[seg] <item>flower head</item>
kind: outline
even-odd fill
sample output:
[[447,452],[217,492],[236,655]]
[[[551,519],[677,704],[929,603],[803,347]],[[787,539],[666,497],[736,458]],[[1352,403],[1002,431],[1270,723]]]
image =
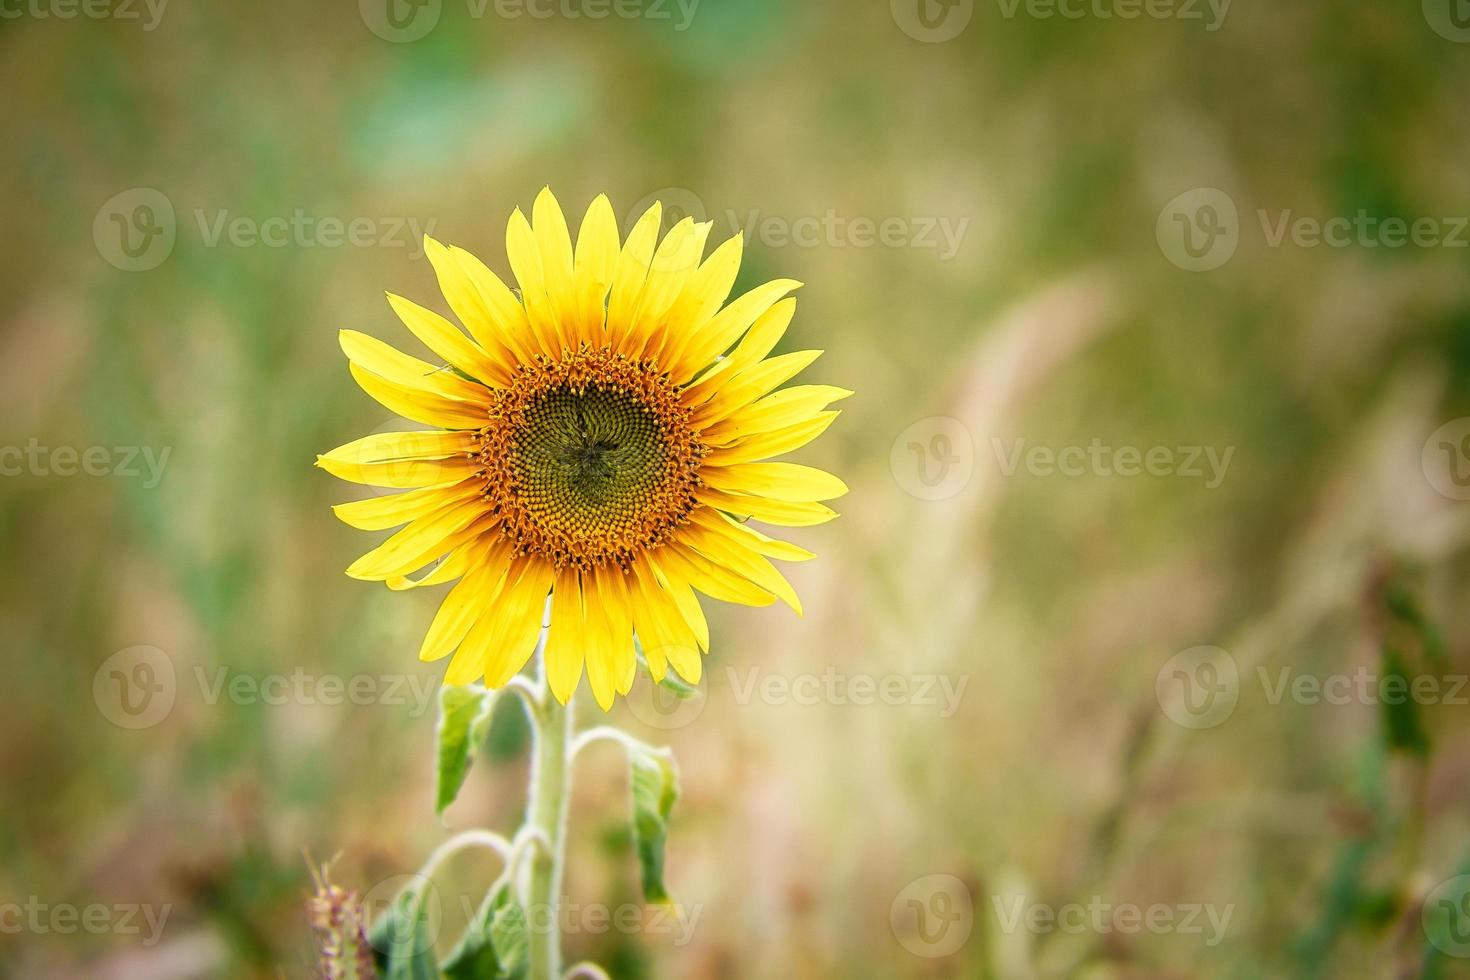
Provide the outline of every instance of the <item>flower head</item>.
[[588,208],[574,246],[561,209],[549,190],[541,191],[530,222],[517,208],[507,228],[507,251],[520,296],[469,252],[425,239],[443,296],[469,335],[438,314],[392,293],[388,301],[411,332],[435,355],[436,363],[419,360],[355,330],[340,334],[351,372],[364,390],[393,412],[435,429],[370,435],[319,457],[317,464],[345,480],[405,491],[340,505],[334,510],[345,523],[367,530],[403,528],[353,564],[347,574],[399,589],[454,581],[420,649],[423,661],[451,657],[445,681],[501,686],[522,668],[536,647],[551,594],[544,663],[551,691],[565,703],[585,672],[601,707],[629,690],[636,674],[635,634],[656,680],[671,667],[697,684],[710,634],[695,591],[717,599],[758,606],[782,599],[800,614],[798,596],[769,559],[801,561],[813,555],[746,526],[745,520],[788,526],[816,525],[837,515],[821,502],[846,493],[842,481],[818,469],[769,459],[799,448],[825,430],[838,413],[827,407],[851,392],[822,384],[777,389],[816,359],[820,350],[769,356],[793,318],[797,281],[766,282],[725,305],[738,270],[743,242],[737,234],[702,258],[710,224],[683,219],[659,241],[661,207],[656,202],[621,241],[610,202],[601,195]]

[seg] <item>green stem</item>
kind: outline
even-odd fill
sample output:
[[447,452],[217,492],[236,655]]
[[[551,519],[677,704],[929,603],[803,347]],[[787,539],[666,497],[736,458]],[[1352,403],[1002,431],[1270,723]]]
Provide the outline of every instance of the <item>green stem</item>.
[[544,835],[545,847],[537,847],[531,861],[526,910],[529,930],[529,980],[561,980],[561,962],[559,910],[565,847],[564,835],[570,781],[569,756],[572,712],[543,687],[533,757],[529,806],[529,824]]

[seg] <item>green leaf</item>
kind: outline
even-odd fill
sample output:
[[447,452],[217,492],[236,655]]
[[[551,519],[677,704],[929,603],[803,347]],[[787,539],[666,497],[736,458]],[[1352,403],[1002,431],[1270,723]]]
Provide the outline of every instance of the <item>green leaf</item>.
[[437,745],[436,813],[441,814],[456,798],[465,780],[474,750],[487,726],[495,693],[478,686],[446,686],[440,689],[440,710],[436,741]]
[[1385,683],[1392,678],[1398,679],[1400,696],[1380,699],[1386,744],[1390,750],[1399,750],[1418,755],[1427,755],[1430,747],[1429,738],[1422,724],[1418,704],[1410,692],[1417,675],[1412,674],[1403,655],[1393,647],[1385,646],[1383,653],[1383,674]]
[[520,980],[526,975],[528,944],[524,914],[509,885],[504,883],[486,897],[459,943],[441,965],[447,980]]
[[640,745],[629,745],[628,750],[633,816],[633,837],[640,865],[643,891],[646,901],[653,903],[667,903],[671,901],[663,882],[664,858],[669,815],[678,795],[677,776],[671,753],[667,750],[656,750]]
[[410,886],[403,889],[379,918],[372,923],[368,933],[368,940],[374,951],[374,959],[384,980],[440,980],[433,953],[433,937],[430,932],[427,914],[420,899],[419,887]]

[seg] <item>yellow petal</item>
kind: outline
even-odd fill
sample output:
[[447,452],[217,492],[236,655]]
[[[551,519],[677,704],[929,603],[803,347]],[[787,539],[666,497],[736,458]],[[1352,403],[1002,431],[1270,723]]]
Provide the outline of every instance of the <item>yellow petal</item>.
[[558,318],[547,292],[540,247],[530,223],[518,207],[513,212],[507,225],[506,238],[507,256],[518,283],[529,323],[540,350],[554,359],[560,357],[564,344],[559,328]]
[[853,393],[849,390],[827,385],[801,385],[776,392],[740,408],[718,423],[706,426],[701,433],[701,439],[710,445],[727,445],[734,439],[773,432],[815,418],[830,404],[848,397]]
[[445,367],[431,364],[403,353],[382,341],[354,330],[340,330],[339,343],[351,362],[395,384],[441,397],[473,404],[483,404],[488,401],[488,391],[483,385],[462,379]]
[[624,339],[622,351],[637,359],[661,354],[664,343],[661,323],[697,268],[711,223],[696,223],[687,216],[672,228],[655,251],[633,323]]
[[710,487],[732,493],[742,493],[795,502],[806,502],[833,499],[844,495],[848,488],[840,479],[824,471],[798,464],[780,462],[739,463],[730,467],[710,466],[701,469],[701,475]]
[[802,285],[799,281],[782,279],[766,283],[747,292],[720,311],[691,338],[689,345],[676,360],[668,365],[675,383],[685,383],[737,342],[757,319],[786,294]]
[[728,493],[705,487],[698,492],[700,502],[720,510],[738,519],[753,519],[764,523],[785,526],[812,526],[827,522],[838,516],[837,512],[820,503],[780,501],[762,497]]
[[586,620],[580,576],[575,569],[568,567],[556,573],[553,586],[551,620],[544,656],[547,681],[552,693],[561,704],[568,704],[582,675],[586,645],[584,636]]
[[485,513],[484,503],[476,498],[444,507],[416,519],[348,567],[347,573],[350,577],[372,581],[379,581],[406,574],[420,568],[459,545],[479,535],[498,519]]
[[370,531],[383,530],[405,524],[431,511],[446,501],[464,499],[480,492],[483,483],[479,480],[469,479],[445,486],[436,486],[383,496],[376,496],[333,506],[334,514],[345,523],[357,529]]
[[587,341],[591,346],[598,347],[603,343],[606,298],[612,282],[620,248],[616,217],[606,195],[599,195],[589,207],[580,227],[576,244],[573,275],[576,304],[575,318],[579,330],[573,341]]
[[752,606],[766,606],[777,600],[775,595],[754,583],[747,577],[711,560],[698,551],[683,545],[666,545],[661,551],[661,566],[685,577],[692,587],[717,600]]
[[[481,346],[491,349],[498,345],[505,349],[507,364],[529,363],[537,347],[524,307],[505,283],[478,258],[462,248],[449,247],[436,264],[436,272],[443,265],[439,281],[451,306]],[[445,283],[453,284],[456,294],[467,309],[461,312]],[[428,253],[433,262],[436,253],[432,250]]]
[[606,326],[609,342],[619,349],[633,323],[652,259],[662,214],[661,203],[655,202],[635,224],[624,243],[618,258],[608,302]]
[[[544,289],[553,315],[559,326],[566,321],[574,308],[576,299],[573,276],[573,251],[567,222],[559,204],[548,187],[541,190],[533,204],[533,228],[540,255]],[[563,330],[563,342],[571,345]]]
[[484,669],[485,684],[493,688],[499,688],[523,668],[535,650],[545,621],[547,595],[553,581],[553,571],[550,565],[538,559],[528,559],[528,566],[512,592],[508,587],[499,601],[506,606],[502,629],[497,630],[487,652]]
[[720,513],[705,508],[695,512],[693,519],[695,523],[722,533],[734,539],[750,550],[765,557],[788,561],[807,561],[816,557],[813,553],[794,544],[772,538],[753,528],[743,525]]
[[[497,567],[483,562],[470,570],[447,594],[426,633],[419,654],[419,659],[424,662],[432,662],[449,655],[463,640],[472,626],[493,598],[503,576],[504,566]],[[502,546],[498,550],[508,565],[510,554],[509,549]]]
[[442,584],[455,580],[468,573],[490,534],[486,532],[472,538],[453,549],[417,580],[407,575],[390,577],[384,581],[390,590],[401,591]]
[[718,447],[711,452],[709,459],[712,464],[727,466],[743,462],[752,462],[779,456],[804,446],[825,431],[841,412],[821,412],[809,419],[766,432],[756,432]]
[[386,294],[391,306],[408,329],[428,348],[451,365],[476,379],[501,385],[507,383],[511,375],[502,347],[497,343],[494,352],[488,351],[468,337],[444,317],[392,292]]
[[319,457],[337,462],[368,463],[412,459],[437,459],[473,452],[478,449],[478,438],[475,432],[468,430],[429,430],[425,431],[393,431],[372,434],[336,448]]
[[774,305],[765,313],[760,316],[730,354],[718,361],[682,394],[684,404],[694,406],[702,403],[712,396],[735,374],[760,362],[776,345],[787,330],[796,310],[797,301],[795,297],[787,297]]
[[394,460],[375,463],[357,463],[320,456],[315,464],[338,478],[365,485],[392,488],[443,488],[460,482],[472,476],[479,470],[480,463],[468,458],[457,458],[422,460]]
[[713,397],[695,409],[695,423],[707,428],[748,406],[806,368],[821,355],[820,349],[793,352],[768,359],[732,375]]
[[706,259],[690,279],[668,316],[669,342],[660,363],[678,364],[690,342],[716,313],[728,297],[739,270],[743,247],[743,237],[737,234],[724,242]]
[[673,567],[665,568],[662,561],[656,560],[652,554],[645,553],[640,561],[633,563],[634,573],[651,596],[661,595],[674,605],[680,616],[693,634],[700,650],[708,651],[710,644],[709,627],[697,597],[686,579]]
[[407,387],[388,380],[352,362],[349,366],[350,373],[364,391],[386,408],[404,418],[424,424],[453,429],[474,429],[486,423],[486,406],[426,393],[420,389]]
[[722,567],[746,579],[761,589],[783,599],[800,617],[803,608],[794,589],[781,573],[753,546],[751,539],[737,535],[735,527],[723,516],[714,513],[708,521],[695,525],[700,529],[684,533],[681,539],[715,565]]

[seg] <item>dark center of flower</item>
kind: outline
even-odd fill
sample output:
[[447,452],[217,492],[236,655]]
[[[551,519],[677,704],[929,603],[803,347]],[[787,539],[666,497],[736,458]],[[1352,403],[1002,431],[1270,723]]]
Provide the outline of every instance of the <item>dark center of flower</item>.
[[694,508],[699,462],[705,452],[672,385],[648,363],[636,363],[605,348],[565,353],[559,361],[544,358],[521,369],[510,387],[497,392],[489,424],[482,433],[481,458],[486,465],[486,496],[502,518],[502,532],[517,541],[523,554],[537,554],[557,565],[590,568],[612,560],[625,567],[639,551],[660,545]]

